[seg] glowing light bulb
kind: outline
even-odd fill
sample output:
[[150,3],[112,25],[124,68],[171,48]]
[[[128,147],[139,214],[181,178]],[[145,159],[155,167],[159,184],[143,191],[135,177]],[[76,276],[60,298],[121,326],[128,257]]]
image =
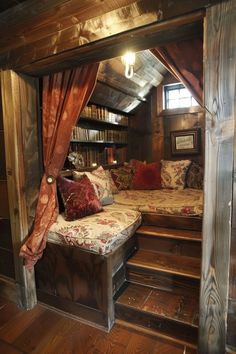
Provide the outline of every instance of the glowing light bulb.
[[135,60],[135,53],[128,51],[130,52],[128,52],[122,56],[122,61],[125,66],[125,77],[129,79],[133,77],[134,71],[133,66],[134,68]]

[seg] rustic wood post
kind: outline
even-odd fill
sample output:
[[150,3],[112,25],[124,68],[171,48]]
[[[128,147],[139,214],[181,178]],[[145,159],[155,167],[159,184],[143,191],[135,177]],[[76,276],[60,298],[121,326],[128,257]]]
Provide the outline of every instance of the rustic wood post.
[[5,142],[7,179],[9,200],[11,228],[14,254],[15,276],[19,305],[28,309],[32,308],[37,302],[35,285],[34,272],[26,270],[19,255],[19,250],[32,225],[39,186],[40,174],[40,167],[38,151],[38,90],[38,80],[34,78],[23,75],[19,75],[10,70],[1,72],[1,77],[2,99]]
[[206,142],[205,149],[206,153],[205,168],[205,191],[203,237],[202,275],[201,280],[199,334],[199,354],[224,354],[226,349],[227,313],[227,307],[229,284],[229,275],[231,228],[232,202],[234,122],[235,118],[236,48],[235,44],[236,22],[236,0],[230,0],[208,8],[206,12],[205,31],[205,70],[205,95],[206,117]]

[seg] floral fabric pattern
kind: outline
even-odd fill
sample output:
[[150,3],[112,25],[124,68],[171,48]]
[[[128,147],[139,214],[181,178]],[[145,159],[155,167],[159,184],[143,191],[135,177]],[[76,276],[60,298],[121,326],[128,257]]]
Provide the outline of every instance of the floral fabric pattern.
[[186,182],[186,175],[191,162],[190,160],[184,160],[174,161],[162,160],[161,163],[161,180],[162,188],[179,189],[184,189]]
[[106,175],[109,180],[112,193],[113,194],[117,194],[119,192],[117,187],[116,186],[111,176],[111,174],[109,170],[105,170]]
[[113,251],[121,245],[134,234],[141,222],[141,215],[139,212],[124,208],[120,209],[112,205],[104,207],[104,209],[101,213],[83,218],[75,221],[68,222],[64,219],[63,214],[59,215],[56,222],[51,227],[49,231],[48,238],[50,242],[78,247],[93,252],[104,255]]
[[124,166],[116,169],[111,169],[110,172],[113,180],[115,184],[119,191],[121,190],[125,190],[130,189],[133,177],[133,175],[134,171],[132,167],[128,166]]
[[96,195],[92,185],[87,176],[83,175],[81,178],[76,181],[73,181],[60,176],[59,176],[57,180],[59,189],[62,197],[65,208],[65,220],[70,221],[85,217],[85,216],[100,212],[102,208],[101,204]]
[[113,197],[109,179],[107,177],[103,168],[101,167],[98,168],[92,172],[83,172],[73,171],[73,178],[75,181],[85,174],[89,179],[92,184],[96,194],[100,201],[102,205],[106,205],[114,203],[113,202]]
[[146,190],[139,190],[141,191],[133,190],[121,191],[116,195],[114,197],[115,203],[117,206],[129,208],[143,212],[162,214],[171,215],[194,216],[201,216],[203,213],[203,191],[199,190],[187,188],[183,190],[169,189],[154,190],[150,191]]
[[193,161],[191,164],[189,169],[187,173],[186,180],[186,187],[190,188],[199,189],[203,189],[203,184],[204,172],[203,167],[202,167],[197,163]]

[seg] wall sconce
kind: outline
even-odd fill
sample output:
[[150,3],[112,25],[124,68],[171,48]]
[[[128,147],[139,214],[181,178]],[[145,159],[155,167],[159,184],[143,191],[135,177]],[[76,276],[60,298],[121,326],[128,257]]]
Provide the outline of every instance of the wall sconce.
[[134,71],[133,66],[134,68],[135,60],[135,53],[134,53],[130,51],[128,52],[122,56],[122,62],[125,66],[125,77],[129,79],[133,77]]

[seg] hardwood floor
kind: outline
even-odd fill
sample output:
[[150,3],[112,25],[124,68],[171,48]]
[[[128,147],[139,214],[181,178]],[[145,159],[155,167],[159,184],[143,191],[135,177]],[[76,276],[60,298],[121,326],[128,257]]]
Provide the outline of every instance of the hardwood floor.
[[39,304],[33,309],[29,311],[25,311],[17,307],[17,305],[3,298],[0,298],[0,353],[5,354],[35,353],[40,354],[136,354],[194,354],[196,351],[168,341],[149,334],[141,333],[134,329],[126,327],[117,323],[109,333],[80,322],[72,318],[67,317],[60,313],[47,308]]

